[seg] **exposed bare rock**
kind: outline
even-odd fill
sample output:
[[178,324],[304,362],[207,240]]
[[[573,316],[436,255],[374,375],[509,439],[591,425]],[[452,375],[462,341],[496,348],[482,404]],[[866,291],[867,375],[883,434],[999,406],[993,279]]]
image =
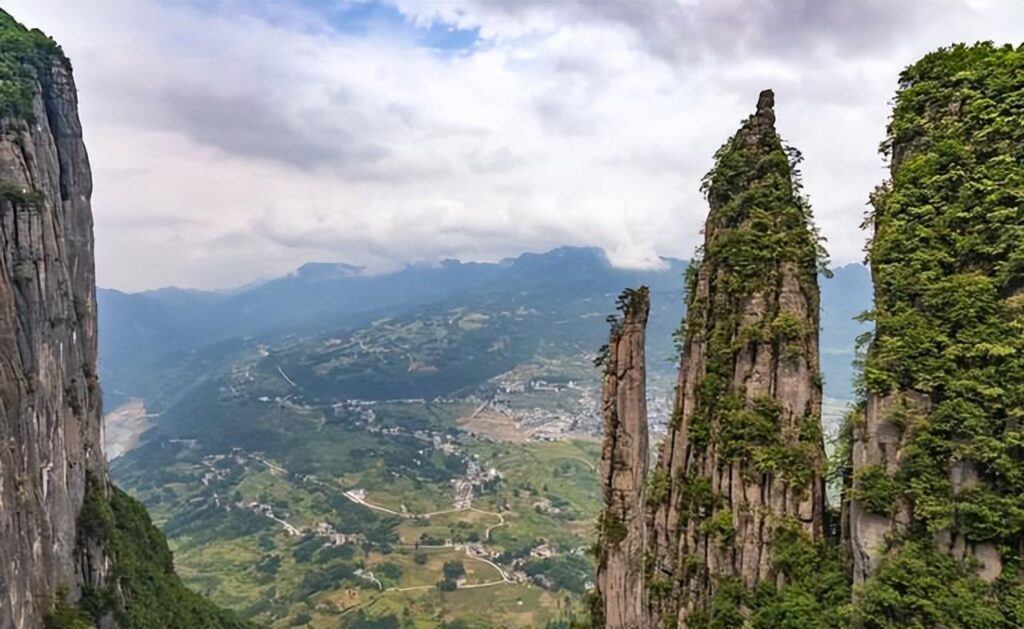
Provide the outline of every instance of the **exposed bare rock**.
[[61,54],[54,54],[36,69],[37,78],[30,82],[30,111],[17,115],[9,113],[0,120],[0,437],[4,443],[0,451],[0,629],[40,627],[44,607],[62,589],[73,601],[84,584],[100,585],[107,577],[108,561],[99,547],[79,543],[75,521],[84,501],[87,471],[106,479],[101,445],[100,395],[96,371],[96,308],[90,199],[92,182],[77,112],[77,97],[69,66]]
[[77,112],[77,96],[69,62],[54,42],[38,31],[29,31],[0,9],[0,275],[0,629],[38,629],[42,627],[153,628],[182,629],[246,629],[251,626],[187,589],[174,572],[172,554],[142,506],[109,483],[103,450],[100,389],[97,374],[97,326],[91,206],[92,181]]
[[650,307],[647,287],[635,290],[627,290],[620,298],[621,318],[614,318],[604,363],[602,402],[605,434],[599,471],[604,495],[604,508],[601,518],[597,580],[605,626],[613,628],[632,629],[646,627],[647,601],[644,560],[648,552],[645,513],[645,479],[648,468],[648,441],[645,357],[645,331]]
[[[909,392],[903,395],[869,396],[861,422],[854,423],[852,453],[854,476],[854,492],[860,491],[865,470],[873,470],[890,478],[898,472],[905,441],[903,426],[908,415],[920,415],[927,412],[931,402],[926,396]],[[887,506],[885,512],[873,511],[864,501],[856,499],[849,500],[849,526],[854,584],[861,584],[877,567],[879,560],[885,554],[891,534],[904,530],[910,521],[910,508],[906,501],[896,497],[894,503]]]

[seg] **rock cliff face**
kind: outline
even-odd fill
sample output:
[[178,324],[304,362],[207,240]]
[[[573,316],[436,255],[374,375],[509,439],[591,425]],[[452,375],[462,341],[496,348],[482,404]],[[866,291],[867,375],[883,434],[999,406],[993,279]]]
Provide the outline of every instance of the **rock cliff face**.
[[101,440],[100,394],[96,372],[96,308],[90,199],[92,182],[77,112],[77,98],[69,64],[52,42],[22,30],[4,14],[3,64],[6,75],[0,133],[0,437],[0,616],[0,628],[38,627],[42,607],[62,588],[74,599],[84,584],[102,584],[109,568],[100,549],[79,544],[75,523],[84,501],[87,471],[105,479]]
[[884,553],[891,535],[906,530],[912,516],[909,504],[903,497],[894,494],[885,498],[885,505],[880,508],[875,504],[877,499],[866,494],[873,486],[884,485],[898,473],[905,443],[899,416],[926,414],[932,402],[927,396],[909,392],[869,395],[863,410],[859,413],[853,427],[851,456],[857,498],[851,499],[847,505],[850,549],[853,565],[853,581],[860,586],[877,568],[879,560]]
[[[703,185],[710,205],[702,259],[691,268],[675,414],[657,463],[643,490],[649,506],[645,569],[648,617],[632,626],[704,629],[711,627],[1024,627],[1024,314],[1024,108],[1024,47],[953,46],[927,55],[903,73],[883,152],[891,159],[891,178],[872,195],[870,261],[875,287],[875,331],[862,369],[861,398],[837,444],[845,463],[841,537],[825,508],[817,343],[819,246],[798,182],[798,154],[783,147],[775,131],[772,93],[762,93],[756,112],[721,150]],[[625,443],[613,413],[607,421],[608,434]],[[634,462],[608,454],[606,459],[626,472]],[[614,493],[609,506],[631,503]],[[640,535],[627,525],[623,538]],[[617,478],[606,472],[606,489]]]
[[97,371],[97,327],[91,206],[92,181],[77,111],[77,95],[69,63],[58,46],[41,32],[27,30],[0,10],[0,441],[0,629],[61,629],[240,628],[247,625],[184,587],[173,571],[173,561],[162,534],[151,523],[143,507],[108,482],[102,447],[101,399]]
[[653,533],[656,556],[652,579],[666,582],[663,591],[674,591],[670,606],[657,605],[658,616],[672,619],[678,605],[679,626],[709,614],[710,602],[723,587],[747,590],[764,581],[784,586],[784,577],[773,564],[773,541],[782,529],[797,529],[811,541],[822,538],[825,500],[823,476],[825,460],[820,419],[821,395],[818,349],[819,295],[817,283],[817,240],[794,171],[798,157],[784,148],[776,131],[773,93],[762,92],[755,112],[717,155],[716,166],[704,182],[710,210],[705,229],[704,256],[691,276],[675,414],[658,463],[656,478],[668,488],[654,498]]
[[604,368],[602,402],[605,432],[599,472],[604,493],[604,508],[601,519],[597,573],[597,586],[602,602],[601,614],[607,627],[622,628],[643,627],[647,613],[647,599],[644,560],[648,554],[645,491],[649,452],[646,397],[645,333],[649,310],[649,295],[646,287],[624,292],[619,301],[621,318],[613,318],[607,353],[603,356]]

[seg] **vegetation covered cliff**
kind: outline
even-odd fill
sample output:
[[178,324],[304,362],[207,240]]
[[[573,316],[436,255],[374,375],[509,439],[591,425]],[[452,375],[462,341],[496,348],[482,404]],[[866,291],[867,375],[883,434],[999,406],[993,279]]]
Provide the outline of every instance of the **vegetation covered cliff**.
[[[704,186],[710,206],[702,258],[688,275],[686,317],[675,415],[655,466],[637,492],[648,504],[643,564],[648,617],[618,623],[599,618],[608,627],[939,629],[1020,627],[1024,619],[1024,192],[1024,49],[982,44],[941,49],[903,72],[883,152],[890,160],[891,178],[872,195],[870,262],[875,285],[874,334],[869,340],[860,382],[862,401],[852,410],[835,452],[834,476],[842,485],[842,500],[836,512],[826,505],[818,365],[818,275],[823,257],[796,171],[799,154],[784,147],[774,129],[771,92],[762,93],[757,111],[719,152]],[[600,600],[623,585],[598,581]],[[607,551],[607,526],[603,521],[599,555]]]
[[854,579],[859,585],[855,620],[867,627],[1004,627],[1024,624],[1024,565],[1024,337],[1024,49],[984,44],[946,48],[930,54],[903,72],[883,151],[891,160],[891,177],[873,196],[869,225],[875,230],[868,252],[875,286],[875,334],[867,353],[863,382],[865,401],[852,420],[850,531]]
[[97,329],[91,205],[92,180],[77,111],[77,97],[70,64],[57,44],[40,32],[27,30],[0,10],[0,359],[0,589],[0,629],[115,627],[143,629],[153,627],[241,627],[241,623],[183,587],[175,575],[167,545],[140,505],[108,483],[101,439],[101,399],[96,365]]
[[717,153],[715,166],[703,182],[709,206],[702,257],[688,277],[688,313],[681,333],[682,353],[675,412],[656,467],[651,492],[653,555],[648,577],[657,594],[652,597],[652,624],[700,627],[729,618],[735,624],[751,613],[754,588],[781,586],[791,579],[778,561],[778,545],[819,542],[824,531],[824,454],[821,425],[821,383],[818,358],[818,273],[820,249],[796,170],[800,153],[784,146],[775,129],[774,96],[769,90],[761,94],[756,111]]
[[[622,534],[623,540],[644,535],[649,544],[632,558],[644,562],[645,588],[634,600],[649,605],[644,617],[606,625],[619,627],[662,626],[711,627],[741,626],[747,618],[762,616],[769,623],[775,608],[774,590],[798,581],[806,566],[786,563],[801,553],[818,554],[825,531],[825,459],[821,425],[821,382],[818,357],[819,299],[817,276],[824,256],[798,178],[799,153],[784,146],[775,128],[774,95],[769,90],[760,95],[756,110],[716,155],[716,164],[703,183],[710,208],[701,259],[688,271],[687,317],[680,335],[682,355],[674,414],[650,480],[637,493],[647,504],[647,518]],[[598,586],[606,608],[617,584],[599,580]],[[607,541],[608,521],[615,516],[607,507],[601,529]],[[614,433],[606,412],[606,438]],[[646,422],[640,421],[640,429],[646,442]]]

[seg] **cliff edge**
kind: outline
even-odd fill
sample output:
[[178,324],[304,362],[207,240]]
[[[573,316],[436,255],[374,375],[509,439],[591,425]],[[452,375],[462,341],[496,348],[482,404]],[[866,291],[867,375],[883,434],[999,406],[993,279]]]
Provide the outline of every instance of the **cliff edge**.
[[69,61],[56,43],[38,30],[28,30],[0,10],[0,440],[0,629],[178,628],[247,626],[184,587],[173,571],[173,561],[162,534],[151,523],[143,507],[108,482],[102,445],[101,393],[97,373],[97,327],[91,203],[92,179],[78,115],[77,94]]

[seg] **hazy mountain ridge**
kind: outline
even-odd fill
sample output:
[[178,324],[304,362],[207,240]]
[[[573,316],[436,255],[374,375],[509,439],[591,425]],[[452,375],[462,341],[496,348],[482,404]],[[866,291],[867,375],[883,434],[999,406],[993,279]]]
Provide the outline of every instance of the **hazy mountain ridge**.
[[[230,293],[168,289],[129,294],[110,289],[99,289],[100,370],[109,404],[145,394],[147,377],[175,362],[188,358],[194,350],[250,335],[265,340],[297,335],[312,338],[345,335],[378,319],[436,317],[463,307],[493,313],[523,309],[534,314],[517,322],[519,335],[534,344],[549,339],[561,344],[576,343],[576,351],[593,351],[604,342],[604,319],[622,286],[648,284],[652,290],[651,341],[652,369],[674,370],[675,349],[672,337],[683,316],[682,275],[687,263],[666,258],[664,270],[631,270],[612,267],[600,250],[564,247],[543,254],[527,254],[497,263],[464,263],[448,260],[437,266],[412,266],[387,275],[365,275],[355,267],[342,264],[310,264],[289,275]],[[870,307],[870,280],[863,265],[852,264],[835,269],[835,278],[822,281],[823,358],[827,395],[839,398],[849,398],[853,341],[863,328],[851,318]]]

